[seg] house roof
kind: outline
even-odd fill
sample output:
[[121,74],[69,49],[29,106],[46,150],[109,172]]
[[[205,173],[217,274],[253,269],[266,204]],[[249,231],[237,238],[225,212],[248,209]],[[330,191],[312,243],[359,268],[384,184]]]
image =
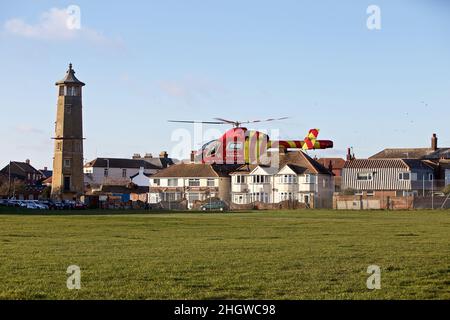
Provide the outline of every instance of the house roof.
[[250,165],[245,164],[240,166],[229,174],[233,175],[237,174],[241,175],[250,174],[258,165]]
[[372,156],[368,159],[391,159],[398,158],[421,159],[438,159],[445,158],[450,159],[450,148],[438,148],[436,151],[431,148],[387,148]]
[[42,181],[42,184],[52,184],[52,176],[49,177]]
[[44,178],[48,178],[52,176],[53,171],[52,170],[40,169],[39,171],[41,172]]
[[352,168],[371,169],[375,168],[376,169],[392,168],[407,169],[433,169],[427,162],[417,159],[353,159],[355,160],[346,161],[344,168]]
[[190,164],[183,163],[173,165],[156,173],[151,177],[155,178],[159,178],[184,177],[190,178],[213,177],[226,177],[238,167],[235,165],[222,165],[206,164],[188,163]]
[[175,164],[175,163],[172,158],[158,157],[160,158],[143,158],[143,160],[144,160],[159,168],[165,168],[171,165]]
[[[33,174],[42,174],[39,170],[35,169],[32,165],[26,162],[11,161],[8,165],[4,167],[1,171],[2,172],[9,175],[9,171],[13,175],[26,177],[28,173]],[[10,170],[9,168],[10,165]]]
[[66,73],[65,77],[61,80],[56,82],[55,84],[58,85],[67,84],[71,84],[75,85],[84,86],[85,84],[77,79],[75,76],[75,72],[72,68],[72,64],[70,62],[69,67],[69,68],[66,72]]
[[[333,174],[329,170],[317,161],[313,159],[305,153],[301,151],[294,151],[292,152],[288,152],[284,154],[280,154],[280,168],[286,165],[292,166],[291,169],[296,170],[303,173],[326,174]],[[300,169],[304,168],[305,170]]]
[[[279,154],[279,164],[278,168],[280,169],[287,165],[291,169],[298,174],[310,173],[319,174],[332,174],[328,169],[315,160],[310,157],[305,153],[301,151],[289,151],[291,152],[283,153]],[[236,170],[231,173],[233,174],[248,174],[252,172],[258,165],[242,165]],[[261,168],[270,167],[265,165],[260,165]]]
[[136,159],[114,158],[97,158],[85,164],[84,167],[117,168],[134,168],[138,169],[142,167],[145,169],[161,169],[161,168],[145,160],[141,159]]
[[326,168],[330,168],[330,163],[333,170],[337,169],[338,170],[343,168],[345,164],[346,161],[344,159],[340,158],[321,158],[316,161]]

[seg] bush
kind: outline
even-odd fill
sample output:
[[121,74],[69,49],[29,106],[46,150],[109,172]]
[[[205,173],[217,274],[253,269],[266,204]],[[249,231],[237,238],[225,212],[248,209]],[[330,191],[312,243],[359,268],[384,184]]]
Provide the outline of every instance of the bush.
[[343,190],[343,195],[355,195],[355,190],[353,189],[349,189],[351,188]]
[[447,195],[450,194],[450,184],[448,185],[443,189],[443,193]]

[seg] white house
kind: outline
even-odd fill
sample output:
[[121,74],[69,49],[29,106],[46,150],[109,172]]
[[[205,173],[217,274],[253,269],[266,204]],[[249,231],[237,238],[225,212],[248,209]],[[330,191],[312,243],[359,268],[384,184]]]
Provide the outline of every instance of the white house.
[[130,177],[139,173],[140,168],[143,168],[145,174],[153,174],[163,169],[145,160],[141,159],[104,158],[97,158],[85,164],[84,168],[85,184],[94,185],[125,185],[132,181]]
[[155,174],[150,177],[150,184],[149,203],[153,203],[177,201],[185,199],[188,201],[188,207],[191,208],[195,200],[203,201],[211,197],[216,197],[226,201],[230,200],[230,178],[228,174],[233,169],[226,165],[218,165],[187,163],[181,163],[169,167]]
[[244,165],[237,170],[231,173],[231,184],[232,202],[238,204],[247,204],[255,202],[272,203],[278,203],[288,200],[301,202],[311,207],[319,208],[332,207],[332,198],[334,190],[334,183],[333,174],[327,169],[301,151],[280,154],[279,166],[252,166]]

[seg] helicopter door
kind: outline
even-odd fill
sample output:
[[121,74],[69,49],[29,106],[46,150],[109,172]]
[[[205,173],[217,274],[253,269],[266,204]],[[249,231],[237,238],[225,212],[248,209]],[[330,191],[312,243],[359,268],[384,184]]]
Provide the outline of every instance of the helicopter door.
[[227,156],[226,161],[227,159],[227,164],[243,164],[245,163],[244,154],[244,142],[242,141],[231,141],[233,142],[229,142],[226,148],[227,152]]
[[214,163],[221,164],[223,163],[222,156],[222,144],[220,140],[213,140],[206,144],[202,147],[203,161],[205,163]]

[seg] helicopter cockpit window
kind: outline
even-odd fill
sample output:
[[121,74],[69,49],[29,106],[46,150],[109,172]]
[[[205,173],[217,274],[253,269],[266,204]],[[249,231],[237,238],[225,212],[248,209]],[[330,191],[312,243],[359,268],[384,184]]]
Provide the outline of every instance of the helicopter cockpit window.
[[206,153],[206,156],[213,156],[220,151],[219,150],[219,149],[221,145],[220,141],[216,140],[213,140],[203,146],[204,153]]
[[243,145],[241,142],[231,142],[229,143],[227,148],[230,150],[241,150]]

